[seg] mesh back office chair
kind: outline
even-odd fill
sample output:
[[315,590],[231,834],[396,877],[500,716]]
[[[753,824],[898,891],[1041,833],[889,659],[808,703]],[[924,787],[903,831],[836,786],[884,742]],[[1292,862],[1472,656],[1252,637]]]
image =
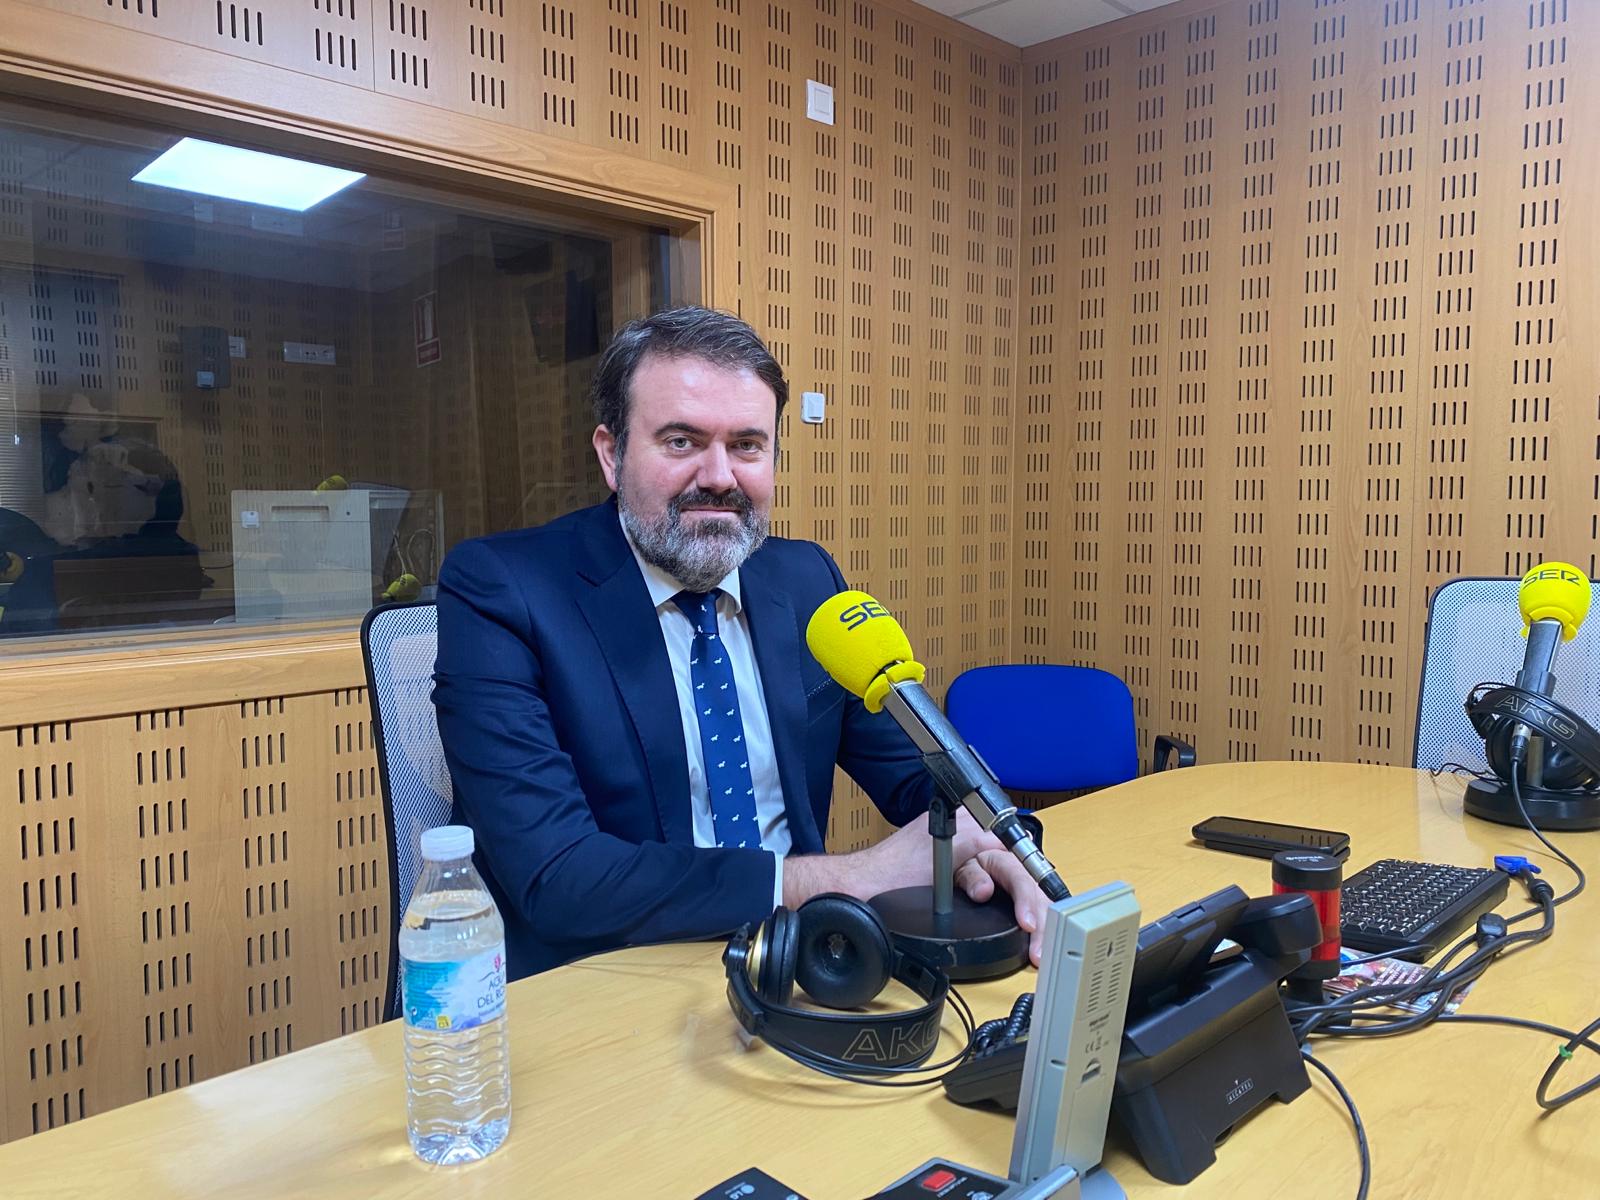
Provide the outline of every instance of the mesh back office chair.
[[[1120,678],[1099,669],[1062,665],[1020,664],[973,668],[960,674],[949,686],[945,705],[951,722],[986,761],[1003,787],[1019,791],[1052,792],[1104,787],[1138,776],[1138,752],[1133,700],[1127,685]],[[1163,735],[1156,738],[1153,770],[1163,770],[1176,750],[1179,766],[1193,766],[1196,752],[1186,743]]]
[[[1432,770],[1451,762],[1480,772],[1488,769],[1482,738],[1474,731],[1463,705],[1469,691],[1480,682],[1514,682],[1526,650],[1518,604],[1519,578],[1471,578],[1453,579],[1436,589],[1429,607],[1418,709],[1413,766]],[[1595,651],[1597,634],[1592,625],[1584,625],[1573,642],[1563,643],[1557,653],[1555,698],[1594,724],[1600,719],[1600,668]],[[1600,601],[1600,583],[1596,584],[1596,599]]]
[[453,790],[439,737],[431,694],[437,643],[436,605],[425,602],[374,608],[363,621],[361,639],[374,725],[374,735],[387,826],[392,902],[389,966],[385,992],[385,1019],[399,1015],[397,931],[421,868],[420,839],[422,831],[450,822]]

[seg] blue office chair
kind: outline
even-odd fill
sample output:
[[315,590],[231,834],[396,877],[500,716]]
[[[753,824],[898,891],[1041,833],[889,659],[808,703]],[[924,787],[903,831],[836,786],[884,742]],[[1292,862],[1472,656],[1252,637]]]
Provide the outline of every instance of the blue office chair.
[[435,603],[394,604],[370,610],[362,624],[361,640],[373,718],[374,735],[386,821],[392,902],[389,963],[384,1006],[385,1019],[400,1016],[398,931],[421,868],[420,839],[422,831],[450,822],[453,788],[440,741],[431,697],[437,644],[437,619]]
[[[1519,578],[1464,577],[1449,581],[1435,590],[1428,611],[1413,758],[1414,767],[1432,770],[1454,763],[1480,773],[1488,770],[1484,742],[1474,730],[1463,706],[1468,692],[1480,682],[1514,682],[1527,650],[1519,609]],[[1555,699],[1595,724],[1600,716],[1600,668],[1593,625],[1585,625],[1572,642],[1561,644],[1555,663]],[[1595,601],[1600,603],[1600,583],[1595,584]]]
[[[946,709],[951,722],[986,761],[1003,787],[1018,791],[1051,792],[1099,788],[1133,779],[1138,775],[1137,737],[1132,694],[1120,678],[1099,669],[1062,665],[1024,664],[977,667],[959,674],[947,690]],[[1155,739],[1154,772],[1165,769],[1176,751],[1180,768],[1195,764],[1194,747],[1163,734]]]

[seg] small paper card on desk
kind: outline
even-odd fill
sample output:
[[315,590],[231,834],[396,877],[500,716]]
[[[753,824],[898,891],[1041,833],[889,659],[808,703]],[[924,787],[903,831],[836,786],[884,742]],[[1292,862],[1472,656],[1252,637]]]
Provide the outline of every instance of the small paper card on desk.
[[[1339,977],[1324,982],[1324,990],[1334,999],[1360,988],[1373,985],[1402,986],[1411,984],[1422,978],[1427,970],[1426,966],[1392,958],[1381,958],[1369,962],[1343,966]],[[1395,1002],[1388,1006],[1414,1013],[1420,1013],[1429,1010],[1439,993],[1434,991],[1410,999]],[[1472,986],[1470,982],[1458,988],[1443,1008],[1445,1013],[1454,1013]]]
[[808,1200],[803,1196],[757,1168],[751,1168],[737,1174],[698,1196],[695,1200]]

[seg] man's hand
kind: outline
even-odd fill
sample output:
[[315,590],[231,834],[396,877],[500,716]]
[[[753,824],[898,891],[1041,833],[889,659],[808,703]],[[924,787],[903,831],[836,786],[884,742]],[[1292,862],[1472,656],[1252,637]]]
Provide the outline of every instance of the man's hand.
[[985,902],[993,896],[997,884],[1012,897],[1017,925],[1030,933],[1029,952],[1031,961],[1036,968],[1040,961],[1046,912],[1050,902],[1019,859],[1001,845],[992,834],[982,833],[993,845],[985,848],[963,863],[959,861],[955,871],[955,881],[974,902]]
[[[840,892],[865,900],[886,891],[909,886],[930,886],[932,882],[932,842],[925,813],[868,849],[848,854],[788,857],[783,866],[783,896],[785,908],[798,908],[806,899],[825,892]],[[1012,896],[1018,925],[1030,933],[1030,957],[1037,966],[1042,947],[1042,930],[1048,901],[1021,863],[993,835],[984,831],[964,808],[957,813],[957,829],[952,844],[955,883],[976,903],[990,900],[997,884]]]

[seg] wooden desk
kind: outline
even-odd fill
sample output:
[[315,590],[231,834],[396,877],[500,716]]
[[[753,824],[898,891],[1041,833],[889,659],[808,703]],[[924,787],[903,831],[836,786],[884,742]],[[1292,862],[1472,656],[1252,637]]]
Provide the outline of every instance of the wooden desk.
[[[412,1157],[405,1135],[399,1025],[388,1024],[0,1148],[0,1191],[10,1197],[433,1197],[446,1185],[453,1197],[690,1197],[753,1163],[815,1200],[862,1197],[937,1153],[1004,1173],[1014,1125],[1006,1116],[956,1107],[937,1089],[902,1092],[869,1089],[812,1075],[763,1047],[742,1050],[724,997],[717,945],[630,950],[536,977],[511,988],[514,1119],[510,1142],[484,1163],[452,1171],[448,1186]],[[1531,835],[1461,818],[1460,783],[1406,770],[1337,764],[1214,765],[1154,776],[1047,811],[1048,847],[1067,879],[1080,890],[1117,877],[1133,883],[1147,920],[1232,881],[1256,895],[1269,890],[1268,863],[1199,849],[1187,835],[1195,821],[1218,812],[1330,826],[1350,831],[1356,867],[1385,855],[1484,864],[1494,852],[1537,852]],[[1543,1120],[1532,1093],[1557,1040],[1528,1031],[1480,1026],[1439,1026],[1395,1040],[1322,1043],[1320,1052],[1356,1096],[1373,1143],[1375,1197],[1590,1196],[1600,1172],[1600,1098],[1589,1098]],[[1316,1074],[1312,1091],[1289,1105],[1272,1105],[1237,1129],[1190,1191],[1197,1196],[1353,1196],[1358,1160],[1347,1113]],[[1517,1014],[1575,1028],[1600,1011],[1600,887],[1562,908],[1554,938],[1492,969],[1465,1001],[1468,1012]],[[1032,975],[965,989],[981,1019],[1002,1013]],[[1131,1196],[1169,1194],[1115,1143],[1107,1161]],[[1600,835],[1565,835],[1560,841],[1600,875]],[[1568,886],[1566,869],[1537,853],[1559,891]],[[1592,1073],[1597,1063],[1581,1056],[1567,1071]]]

